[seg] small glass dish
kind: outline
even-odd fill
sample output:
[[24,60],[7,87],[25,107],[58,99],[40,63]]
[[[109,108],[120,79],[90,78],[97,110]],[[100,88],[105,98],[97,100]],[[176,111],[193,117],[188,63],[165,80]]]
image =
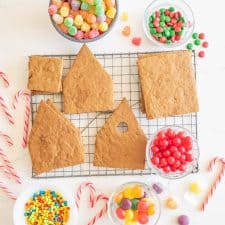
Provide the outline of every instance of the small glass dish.
[[[168,127],[164,127],[158,130],[152,135],[147,144],[146,149],[146,158],[149,169],[151,169],[152,172],[159,175],[164,178],[171,179],[177,179],[182,178],[194,172],[196,172],[198,171],[198,167],[199,155],[200,155],[198,143],[196,139],[189,130],[186,129],[182,127],[176,126],[166,126]],[[185,133],[186,136],[190,136],[192,141],[192,149],[189,151],[192,151],[193,159],[193,161],[187,163],[186,169],[183,173],[182,171],[172,172],[166,173],[161,169],[152,164],[151,159],[152,155],[151,148],[153,144],[153,142],[157,135],[160,131],[164,131],[168,129],[169,128],[170,128],[174,131],[177,132],[181,131]]]
[[[119,11],[119,7],[118,0],[115,0],[116,10],[117,10],[116,13],[115,18],[114,18],[109,26],[108,30],[106,32],[102,33],[98,36],[94,38],[90,39],[77,39],[70,35],[63,32],[60,28],[53,20],[51,15],[49,15],[51,22],[54,27],[59,34],[65,38],[71,41],[80,43],[84,43],[93,42],[98,40],[102,38],[107,35],[111,31],[115,24],[118,18]],[[49,1],[49,7],[52,3],[52,0]]]
[[[109,200],[108,205],[108,215],[112,223],[116,225],[124,225],[125,220],[122,220],[117,217],[115,212],[118,207],[118,205],[114,200],[117,195],[122,192],[125,188],[130,187],[137,185],[143,187],[146,197],[150,198],[153,203],[154,203],[155,207],[155,214],[151,216],[150,217],[149,222],[145,225],[156,225],[158,222],[160,218],[161,214],[161,203],[156,193],[152,190],[151,186],[141,182],[130,182],[123,184],[116,189],[112,194]],[[139,225],[138,221],[136,224]]]
[[[147,7],[144,14],[143,25],[144,31],[148,39],[153,43],[158,46],[169,48],[178,47],[182,45],[188,41],[192,34],[194,29],[195,23],[193,12],[191,8],[187,3],[182,0],[169,0],[171,1],[165,0],[155,0]],[[169,44],[165,43],[162,43],[154,38],[150,32],[150,29],[148,23],[150,15],[161,8],[166,8],[171,7],[172,5],[175,9],[180,11],[185,19],[186,23],[185,24],[185,30],[180,40]]]

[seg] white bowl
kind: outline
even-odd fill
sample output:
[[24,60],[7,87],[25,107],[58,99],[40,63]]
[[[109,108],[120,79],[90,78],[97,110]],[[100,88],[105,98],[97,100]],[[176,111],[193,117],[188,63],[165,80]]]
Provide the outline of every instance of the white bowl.
[[23,192],[21,194],[17,199],[14,206],[13,217],[14,225],[27,225],[27,223],[24,215],[25,209],[25,204],[34,193],[41,190],[52,190],[61,193],[64,199],[68,202],[68,207],[69,205],[70,209],[69,219],[66,225],[77,225],[78,223],[78,211],[75,202],[74,198],[70,192],[71,191],[66,190],[66,189],[54,186],[52,185],[43,184],[39,185],[33,185],[29,187]]

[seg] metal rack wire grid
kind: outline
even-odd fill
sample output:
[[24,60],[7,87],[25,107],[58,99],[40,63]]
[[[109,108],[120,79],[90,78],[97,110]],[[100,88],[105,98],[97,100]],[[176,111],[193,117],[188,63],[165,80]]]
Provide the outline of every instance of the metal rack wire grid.
[[[123,97],[126,97],[132,107],[134,113],[144,132],[148,138],[161,127],[177,125],[185,128],[191,131],[193,135],[197,138],[197,114],[193,113],[184,115],[162,118],[151,120],[147,120],[145,115],[141,113],[140,106],[140,90],[138,70],[136,62],[139,53],[129,53],[123,54],[100,54],[96,55],[97,58],[107,71],[112,77],[114,86],[114,99],[117,104],[121,101]],[[85,146],[85,163],[81,165],[58,169],[50,172],[44,173],[38,176],[32,173],[33,178],[45,178],[68,177],[93,176],[101,176],[132,175],[148,175],[152,173],[147,166],[144,170],[116,169],[108,168],[94,167],[93,162],[95,147],[95,140],[97,132],[104,124],[107,119],[112,113],[97,113],[89,113],[65,115],[73,124],[81,130],[83,142]],[[63,112],[63,98],[62,94],[42,94],[40,95],[32,95],[31,108],[32,106],[32,121],[33,123],[38,106],[41,100],[51,99],[58,108]],[[71,55],[46,55],[50,57],[62,57],[64,61],[63,76],[68,72],[75,57]],[[196,72],[195,55],[193,51],[193,64]],[[193,172],[198,172],[198,165],[197,165]],[[140,53],[144,55],[148,53]]]

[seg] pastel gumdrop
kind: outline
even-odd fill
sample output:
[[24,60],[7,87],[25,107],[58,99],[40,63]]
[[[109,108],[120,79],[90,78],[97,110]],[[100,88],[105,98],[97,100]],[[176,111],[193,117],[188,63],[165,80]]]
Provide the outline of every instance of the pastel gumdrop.
[[167,198],[165,202],[165,206],[169,209],[170,209],[174,210],[178,208],[178,203],[175,201],[176,200],[171,197],[170,197],[168,198]]
[[72,10],[78,10],[80,7],[81,6],[81,2],[78,0],[72,0],[71,2],[71,6]]
[[95,15],[98,16],[102,15],[103,13],[104,15],[104,9],[102,5],[96,5],[95,11]]
[[127,210],[131,208],[132,204],[131,200],[127,198],[123,198],[121,201],[120,206],[123,210]]
[[202,192],[201,191],[200,185],[196,182],[192,183],[189,185],[189,191],[194,194],[198,194]]
[[68,26],[66,27],[71,27],[72,26],[74,21],[73,22],[73,18],[69,17],[68,17],[64,19],[64,25]]
[[122,31],[123,36],[127,36],[126,37],[130,35],[131,31],[131,30],[130,26],[125,26]]
[[161,194],[163,191],[163,187],[161,183],[154,183],[152,186],[152,187],[157,194]]
[[58,25],[61,30],[63,31],[61,32],[68,33],[68,28],[65,24],[64,26],[64,23]]
[[86,19],[89,24],[92,24],[96,22],[96,16],[92,14],[90,14],[86,17],[88,18]]
[[63,17],[67,17],[69,14],[69,8],[65,6],[61,7],[59,11],[60,11],[60,13]]
[[114,19],[117,11],[116,8],[112,7],[111,7],[107,10],[106,15],[106,16],[112,19]]
[[115,5],[115,0],[105,0],[105,1],[107,8],[114,7]]
[[74,24],[77,26],[81,26],[82,25],[84,21],[82,15],[76,15],[75,19],[74,20]]
[[188,216],[184,215],[182,215],[178,217],[178,224],[181,225],[189,225],[190,221]]
[[89,32],[91,28],[91,27],[88,23],[84,22],[81,26],[81,30],[84,32]]
[[74,36],[77,32],[77,28],[74,26],[70,26],[68,29],[68,31],[69,35]]
[[89,10],[90,8],[90,4],[89,4],[86,2],[82,2],[81,7],[82,10]]
[[78,30],[75,36],[74,35],[75,39],[76,39],[80,40],[84,38],[84,33],[82,31]]
[[100,22],[105,22],[106,21],[106,17],[105,14],[101,14],[103,15],[97,16],[97,22],[102,23]]
[[126,12],[122,12],[121,16],[120,17],[121,20],[123,21],[127,21],[128,19],[128,13]]
[[56,14],[56,13],[58,9],[56,5],[50,5],[48,9],[48,11],[49,15],[53,15]]
[[105,22],[103,22],[99,24],[99,30],[103,32],[104,32],[108,30],[108,24]]
[[62,3],[62,1],[60,0],[52,0],[52,4],[57,6],[57,10],[58,9],[61,7]]
[[52,17],[53,21],[57,24],[62,24],[64,19],[63,18],[62,16],[58,14],[54,14]]

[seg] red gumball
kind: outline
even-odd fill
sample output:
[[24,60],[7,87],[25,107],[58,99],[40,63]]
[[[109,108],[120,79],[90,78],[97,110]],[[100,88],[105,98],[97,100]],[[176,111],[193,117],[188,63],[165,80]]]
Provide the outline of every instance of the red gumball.
[[144,212],[143,213],[147,211],[149,207],[149,202],[145,201],[140,201],[137,206],[137,210],[140,212]]
[[123,209],[119,208],[116,209],[116,214],[118,218],[122,220],[125,219],[125,211]]
[[141,224],[147,224],[149,221],[149,216],[146,214],[139,214],[138,217],[138,222]]

